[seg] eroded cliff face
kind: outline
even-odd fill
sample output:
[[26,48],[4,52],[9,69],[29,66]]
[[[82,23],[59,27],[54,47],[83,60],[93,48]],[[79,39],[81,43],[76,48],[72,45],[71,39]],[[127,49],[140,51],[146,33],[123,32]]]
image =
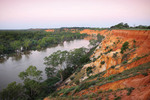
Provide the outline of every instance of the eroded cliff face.
[[[70,93],[67,95],[71,95],[78,96],[87,95],[93,93],[104,99],[106,99],[105,98],[107,94],[109,99],[113,99],[117,97],[114,96],[119,96],[124,100],[132,100],[136,99],[143,100],[149,100],[150,98],[149,96],[150,94],[150,44],[149,46],[150,40],[150,31],[148,30],[104,30],[98,31],[100,30],[94,30],[86,29],[82,31],[79,33],[96,34],[100,34],[105,36],[105,38],[97,47],[94,52],[90,57],[91,61],[90,63],[84,65],[80,72],[79,71],[76,75],[75,73],[70,77],[75,77],[75,78],[72,82],[69,77],[64,83],[68,85],[64,85],[57,90],[73,87],[79,85],[74,82],[78,79],[80,83],[79,87],[82,84],[89,82],[95,82],[95,83],[92,88],[90,86],[87,88],[75,93]],[[124,42],[128,42],[128,45],[126,49],[125,49],[122,54],[121,52]],[[126,95],[129,91],[127,90],[132,87],[134,88],[133,93],[131,88],[131,92],[131,95]],[[91,68],[91,72],[87,73],[87,68]],[[106,91],[103,93],[99,93],[99,91]],[[105,92],[110,90],[111,88],[111,92]],[[122,90],[118,91],[116,91],[120,89]],[[146,73],[145,75],[142,73]],[[147,65],[142,65],[145,64]],[[115,95],[112,94],[114,93]]]
[[99,34],[104,35],[104,36],[108,34],[108,30],[93,30],[89,29],[85,29],[79,32],[82,34],[85,33],[91,35],[95,35]]
[[[83,30],[82,33],[86,33],[91,34],[95,33],[98,34],[105,35],[105,39],[99,45],[96,49],[91,57],[91,60],[96,59],[96,60],[84,66],[83,69],[85,69],[89,67],[95,67],[91,70],[93,70],[93,74],[92,72],[91,75],[94,75],[100,72],[107,70],[106,74],[104,75],[105,77],[114,74],[119,73],[127,69],[129,69],[135,67],[139,65],[150,61],[150,55],[149,57],[150,51],[150,45],[147,43],[150,43],[150,31],[146,30],[115,30],[109,31],[105,30],[101,31],[87,30]],[[122,54],[120,53],[122,45],[126,42],[130,43],[129,44],[128,49]],[[125,63],[126,61],[126,65],[121,63]],[[110,67],[115,67],[114,69]],[[104,62],[104,64],[102,63],[100,62]]]
[[47,32],[54,32],[54,29],[46,29],[48,30],[44,30]]

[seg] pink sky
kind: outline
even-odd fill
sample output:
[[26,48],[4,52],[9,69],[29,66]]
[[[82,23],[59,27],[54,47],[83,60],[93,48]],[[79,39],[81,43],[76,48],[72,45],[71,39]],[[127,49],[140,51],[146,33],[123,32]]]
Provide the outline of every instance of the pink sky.
[[72,26],[81,27],[108,27],[112,25],[117,24],[121,22],[126,22],[133,26],[134,25],[140,25],[138,24],[146,25],[150,25],[150,0],[0,0],[0,29],[13,29],[40,28],[44,28],[65,27],[74,27]]

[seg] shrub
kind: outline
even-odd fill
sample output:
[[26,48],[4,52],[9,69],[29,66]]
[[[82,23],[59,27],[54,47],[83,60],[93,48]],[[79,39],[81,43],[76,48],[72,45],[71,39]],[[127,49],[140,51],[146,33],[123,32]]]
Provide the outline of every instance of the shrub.
[[71,80],[75,79],[74,78],[74,76],[69,79]]
[[98,56],[98,58],[97,59],[101,57],[102,56]]
[[76,83],[74,84],[79,85],[80,81],[78,80],[74,82]]
[[130,95],[133,89],[134,91],[134,89],[132,86],[131,88],[127,88],[127,92],[128,91],[127,95]]
[[94,62],[98,59],[95,58],[93,58],[93,62]]
[[79,66],[76,70],[77,73],[80,72],[80,68]]
[[116,67],[114,65],[110,67],[113,69]]
[[121,100],[121,97],[117,97],[113,100]]
[[126,64],[127,62],[128,61],[123,61],[122,64]]
[[105,61],[102,61],[101,63],[102,65],[105,64]]
[[113,53],[113,58],[116,58],[117,56],[117,52],[115,53]]
[[119,52],[123,54],[126,49],[128,48],[129,44],[130,43],[126,42],[122,45],[121,52]]
[[90,98],[97,97],[97,94],[93,93],[89,95]]
[[88,95],[82,95],[83,98],[88,98]]
[[105,48],[108,49],[110,47],[108,46]]
[[114,90],[110,89],[106,92],[112,92]]
[[100,97],[95,100],[102,100],[102,98]]
[[96,81],[91,81],[93,82],[85,82],[79,85],[79,87],[75,90],[75,94],[77,92],[81,92],[79,91],[89,88],[91,86],[96,84]]
[[69,92],[73,91],[76,87],[70,87],[72,88],[62,89],[59,93],[59,94],[63,93],[63,96],[66,96]]
[[107,76],[107,80],[113,80],[111,79],[115,76],[111,75],[108,77]]
[[105,54],[109,53],[113,50],[111,48],[110,50],[104,53]]
[[88,77],[91,72],[92,74],[92,67],[88,67],[86,70],[87,75]]
[[142,73],[142,75],[147,76],[149,74],[145,72],[146,73]]
[[103,92],[104,91],[100,90],[98,92],[99,94]]

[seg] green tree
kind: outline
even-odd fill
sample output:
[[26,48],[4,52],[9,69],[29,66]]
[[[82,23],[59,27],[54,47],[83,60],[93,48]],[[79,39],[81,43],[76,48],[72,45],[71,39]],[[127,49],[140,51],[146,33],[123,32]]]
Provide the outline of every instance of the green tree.
[[103,36],[99,34],[97,36],[97,41],[100,43],[104,37],[105,36]]
[[66,68],[65,64],[66,58],[67,60],[68,52],[67,51],[63,51],[57,50],[59,51],[55,52],[49,56],[44,58],[45,62],[43,63],[47,66],[45,70],[48,77],[52,77],[56,76],[57,72],[60,76],[60,82],[64,81],[63,80],[63,76],[62,73],[65,68]]
[[60,51],[60,50],[56,52],[55,52],[49,56],[44,58],[45,62],[44,64],[48,67],[45,68],[46,73],[48,78],[52,77],[56,77],[60,78],[60,83],[61,83],[63,79],[64,81],[64,77],[65,79],[73,72],[72,70],[80,66],[84,63],[89,61],[89,59],[87,55],[86,54],[86,50],[88,49],[84,48],[78,48],[80,49],[76,49],[68,52],[69,51]]
[[20,41],[13,41],[15,42],[11,42],[10,45],[13,49],[14,50],[20,50],[21,46],[21,45]]
[[78,49],[77,49],[70,51],[68,56],[68,60],[67,60],[69,65],[72,66],[70,65],[75,66],[79,66],[84,63],[88,61],[89,60],[86,54],[87,49],[85,48],[80,48]]
[[22,85],[22,84],[19,83],[18,85],[16,82],[11,82],[13,83],[8,84],[7,88],[3,89],[0,93],[0,96],[1,100],[26,100],[27,99],[25,94],[24,93],[24,89]]
[[92,39],[89,41],[91,46],[96,46],[97,42],[97,40],[93,39]]
[[42,80],[42,71],[38,70],[37,69],[35,66],[30,66],[25,70],[26,71],[20,72],[19,77],[23,80],[25,91],[26,96],[27,94],[28,100],[36,100],[34,99],[38,97],[36,96],[39,96],[42,90],[42,85],[40,81]]
[[4,45],[0,44],[0,54],[3,54],[5,50],[5,49]]
[[27,39],[24,41],[24,46],[26,50],[27,50],[31,43],[31,41]]
[[42,71],[38,70],[37,69],[35,66],[30,66],[25,70],[27,71],[20,72],[19,77],[23,80],[31,79],[32,80],[41,81],[42,79]]

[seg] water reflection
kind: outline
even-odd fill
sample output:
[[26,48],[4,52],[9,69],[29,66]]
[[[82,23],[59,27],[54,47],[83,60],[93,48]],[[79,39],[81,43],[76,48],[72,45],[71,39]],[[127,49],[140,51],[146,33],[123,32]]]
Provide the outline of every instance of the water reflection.
[[28,67],[28,66],[32,65],[37,67],[37,69],[43,71],[43,79],[46,79],[45,68],[46,66],[42,63],[44,63],[44,58],[47,56],[51,55],[52,53],[57,51],[58,50],[62,50],[60,51],[68,50],[66,51],[72,50],[76,48],[84,47],[88,47],[89,42],[90,41],[81,39],[82,40],[76,40],[68,42],[64,42],[64,43],[58,45],[54,45],[53,47],[45,49],[38,51],[37,50],[33,51],[27,51],[20,53],[15,54],[8,57],[4,57],[0,58],[0,89],[5,88],[7,85],[8,84],[14,81],[19,82],[21,81],[18,76],[19,73],[27,69]]
[[6,56],[4,57],[0,57],[0,63],[3,63],[9,59],[10,58]]
[[29,55],[32,53],[29,51],[25,51],[24,54],[26,58],[29,58]]
[[22,53],[17,53],[13,56],[12,57],[12,61],[19,61],[22,57]]

